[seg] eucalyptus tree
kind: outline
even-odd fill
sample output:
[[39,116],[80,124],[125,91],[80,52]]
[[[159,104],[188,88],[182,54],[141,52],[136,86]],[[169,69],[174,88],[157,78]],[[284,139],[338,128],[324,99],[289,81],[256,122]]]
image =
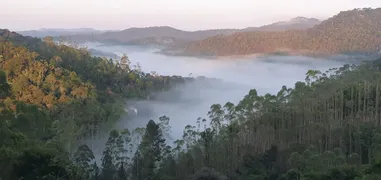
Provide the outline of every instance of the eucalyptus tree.
[[132,174],[134,179],[149,178],[157,178],[161,162],[162,162],[163,158],[162,156],[166,146],[165,139],[159,126],[151,119],[146,126],[146,130],[141,142],[135,155],[133,165],[133,170]]
[[95,162],[95,158],[93,153],[90,148],[86,145],[80,145],[77,150],[74,154],[74,158],[73,156],[74,161],[78,167],[80,167],[82,171],[81,173],[83,174],[85,179],[88,179],[93,175],[89,173],[91,173],[93,169],[92,164],[93,163]]

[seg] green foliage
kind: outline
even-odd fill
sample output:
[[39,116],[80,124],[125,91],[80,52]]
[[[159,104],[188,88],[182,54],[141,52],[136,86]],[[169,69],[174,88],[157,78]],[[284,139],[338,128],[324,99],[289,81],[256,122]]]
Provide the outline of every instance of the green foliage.
[[145,177],[153,179],[157,178],[158,173],[158,169],[160,166],[160,162],[162,162],[162,157],[164,153],[164,149],[166,145],[162,132],[159,126],[152,119],[147,124],[145,133],[133,159],[133,165],[132,179],[139,179],[139,177]]
[[45,180],[52,179],[65,179],[69,180],[71,175],[71,171],[67,169],[69,161],[68,163],[65,159],[60,159],[54,152],[45,150],[45,149],[34,148],[32,149],[27,149],[22,151],[20,155],[16,157],[15,162],[12,168],[13,170],[10,176],[14,179],[47,179]]
[[82,174],[84,174],[84,178],[88,179],[90,178],[90,174],[89,174],[92,170],[92,160],[93,162],[95,158],[93,153],[87,145],[82,145],[80,146],[79,146],[75,154],[74,155],[74,163],[82,170]]

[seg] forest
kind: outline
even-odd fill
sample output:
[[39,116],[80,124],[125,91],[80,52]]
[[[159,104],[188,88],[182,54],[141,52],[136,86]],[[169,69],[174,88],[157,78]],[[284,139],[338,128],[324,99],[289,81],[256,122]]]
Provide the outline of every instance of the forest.
[[267,31],[259,32],[254,31],[248,32],[240,32],[229,35],[220,35],[212,37],[192,43],[184,48],[184,54],[189,55],[209,55],[218,56],[241,55],[247,55],[261,53],[276,53],[280,52],[291,53],[315,55],[327,55],[339,53],[356,53],[369,54],[380,53],[381,35],[380,31],[381,25],[379,20],[381,17],[381,8],[376,9],[367,8],[363,9],[356,9],[347,11],[343,11],[336,15],[311,28],[303,30],[291,30],[276,32]]
[[[132,66],[124,55],[118,64],[109,59],[91,56],[85,49],[72,47],[56,43],[49,37],[40,40],[35,38],[25,37],[7,30],[0,30],[0,102],[1,108],[0,119],[0,179],[6,180],[206,180],[381,180],[381,119],[380,115],[381,75],[381,59],[356,65],[346,65],[323,72],[312,70],[308,71],[304,82],[296,82],[293,88],[282,86],[277,94],[258,95],[257,91],[253,88],[239,103],[213,104],[206,116],[197,119],[184,128],[182,138],[170,143],[165,136],[171,133],[170,121],[177,121],[165,115],[156,120],[150,120],[145,127],[132,130],[113,128],[112,124],[124,115],[122,100],[132,98],[146,98],[153,92],[164,91],[174,84],[192,80],[187,78],[162,76],[152,73],[143,73],[138,65]],[[97,160],[92,142],[97,140],[103,132],[109,134],[101,159]]]

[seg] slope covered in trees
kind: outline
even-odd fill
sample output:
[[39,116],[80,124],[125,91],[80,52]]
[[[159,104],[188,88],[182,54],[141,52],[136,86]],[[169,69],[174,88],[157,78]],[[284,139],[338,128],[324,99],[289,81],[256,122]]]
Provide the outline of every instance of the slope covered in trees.
[[37,53],[35,58],[45,60],[57,67],[60,67],[75,72],[85,81],[89,81],[94,84],[97,90],[101,93],[108,89],[109,90],[125,97],[133,97],[138,96],[142,97],[146,96],[149,91],[154,89],[161,90],[165,87],[159,85],[161,84],[177,82],[183,80],[182,78],[174,76],[173,77],[165,76],[156,77],[153,74],[141,72],[139,65],[131,65],[129,61],[125,62],[129,67],[126,69],[121,69],[118,64],[113,64],[111,59],[107,59],[99,57],[92,57],[85,48],[75,48],[62,44],[56,44],[51,37],[45,37],[42,42],[39,38],[26,37],[7,30],[0,30],[0,38],[4,42],[11,42],[15,45],[25,47],[29,50]]
[[294,30],[278,32],[241,32],[230,35],[211,37],[188,45],[184,50],[184,54],[194,54],[196,55],[203,54],[219,56],[238,55],[246,55],[260,53],[289,52],[312,54],[356,53],[373,54],[380,53],[381,35],[380,31],[381,25],[379,20],[381,17],[381,8],[375,9],[356,9],[348,11],[344,11],[334,16],[311,28],[304,30]]
[[[40,174],[66,177],[70,163],[68,155],[83,140],[97,138],[105,126],[118,120],[124,113],[125,98],[146,98],[150,92],[165,90],[175,83],[183,83],[186,79],[179,77],[159,76],[155,74],[142,73],[139,66],[132,67],[127,56],[122,57],[121,64],[113,63],[113,59],[108,59],[90,56],[86,49],[78,49],[63,45],[54,43],[50,37],[46,38],[42,41],[36,38],[26,37],[7,30],[0,30],[0,102],[1,106],[0,139],[0,179],[20,179],[13,176],[25,175],[26,180],[39,178],[51,179],[51,177],[44,177]],[[31,167],[34,163],[42,163],[40,167]],[[24,168],[17,167],[16,162]],[[64,162],[65,167],[59,165]],[[37,174],[30,173],[35,170]],[[44,168],[40,172],[38,168]]]

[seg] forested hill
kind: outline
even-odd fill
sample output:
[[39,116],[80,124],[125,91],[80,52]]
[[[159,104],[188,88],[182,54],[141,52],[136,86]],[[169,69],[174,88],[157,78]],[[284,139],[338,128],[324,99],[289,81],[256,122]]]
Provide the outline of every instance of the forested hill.
[[[163,76],[142,72],[139,64],[135,65],[131,65],[127,56],[124,56],[119,63],[109,59],[91,56],[87,50],[83,48],[75,48],[53,42],[51,37],[47,37],[42,40],[35,38],[22,36],[14,32],[7,30],[0,30],[0,42],[1,60],[0,67],[5,73],[9,82],[12,86],[13,95],[11,99],[46,108],[53,109],[58,105],[76,102],[84,103],[89,100],[95,101],[94,105],[98,105],[106,110],[115,111],[121,110],[122,106],[117,103],[124,103],[123,98],[142,98],[146,99],[149,94],[156,91],[162,91],[170,88],[172,84],[180,83],[192,79],[175,76]],[[106,114],[112,114],[110,111]]]
[[[22,179],[40,179],[38,173],[48,172],[53,176],[62,173],[64,164],[68,163],[69,157],[64,154],[70,152],[77,146],[79,142],[92,137],[98,136],[106,125],[113,124],[124,114],[125,98],[146,98],[151,92],[167,90],[172,84],[185,82],[185,78],[174,76],[162,76],[142,72],[139,66],[134,67],[130,64],[127,56],[123,57],[120,64],[110,59],[90,56],[86,49],[79,49],[55,43],[48,37],[43,41],[37,38],[27,37],[2,29],[0,33],[0,162],[0,179],[20,179],[16,177],[25,177]],[[33,168],[28,171],[28,167],[16,167],[32,165],[40,162],[34,158],[41,158],[53,163],[53,159],[59,158],[58,164],[48,164],[52,169],[32,173]],[[51,179],[51,177],[45,177],[42,179]],[[69,174],[60,174],[65,177]]]
[[230,35],[211,37],[191,44],[185,48],[184,53],[197,55],[204,54],[219,56],[240,55],[246,55],[260,53],[289,52],[291,53],[320,54],[349,53],[380,53],[381,35],[380,28],[381,30],[381,8],[375,9],[366,8],[368,9],[356,9],[348,11],[344,11],[307,30],[294,30],[278,32],[241,32]]
[[[107,89],[124,97],[146,96],[148,91],[153,90],[149,88],[153,88],[159,89],[162,87],[156,86],[164,82],[169,83],[173,82],[177,79],[181,80],[182,78],[177,77],[161,76],[157,78],[152,74],[141,72],[139,66],[134,70],[128,59],[123,63],[127,63],[124,71],[120,68],[120,64],[114,63],[109,59],[91,56],[86,48],[74,48],[66,45],[54,43],[52,37],[47,37],[42,40],[28,36],[24,36],[8,30],[0,30],[0,37],[4,45],[9,42],[16,46],[24,47],[28,50],[36,53],[36,59],[41,59],[57,67],[63,68],[74,72],[82,78],[83,80],[91,82],[98,90],[103,91]],[[140,86],[137,89],[135,85]]]

